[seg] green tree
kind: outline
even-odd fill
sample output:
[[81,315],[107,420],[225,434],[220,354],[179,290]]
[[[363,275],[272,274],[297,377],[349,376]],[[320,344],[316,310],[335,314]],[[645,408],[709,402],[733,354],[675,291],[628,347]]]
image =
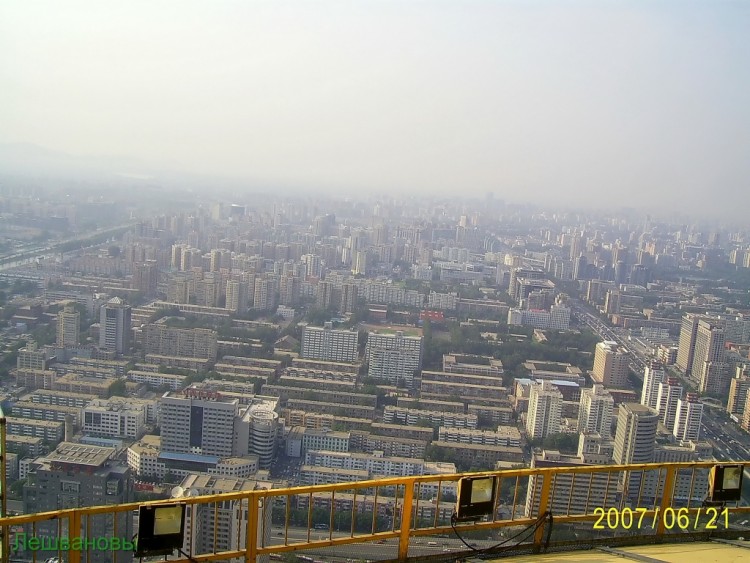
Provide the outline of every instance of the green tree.
[[126,397],[127,395],[125,379],[119,379],[109,386],[108,397],[119,396]]

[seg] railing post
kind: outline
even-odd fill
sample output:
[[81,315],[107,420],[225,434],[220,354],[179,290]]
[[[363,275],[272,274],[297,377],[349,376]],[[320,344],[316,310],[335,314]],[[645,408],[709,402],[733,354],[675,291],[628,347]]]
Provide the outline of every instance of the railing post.
[[[80,538],[82,533],[81,528],[81,512],[77,510],[72,513],[69,519],[68,526],[68,539],[72,543],[75,538]],[[81,549],[70,549],[68,552],[68,563],[80,563],[81,559]],[[91,538],[86,538],[87,545]],[[90,514],[87,518],[91,518]]]
[[670,507],[674,492],[675,474],[677,470],[674,465],[666,465],[666,473],[661,503],[659,510],[659,518],[657,523],[656,536],[663,536],[665,529],[665,510]]
[[[551,488],[551,483],[553,476],[550,471],[544,471],[541,476],[543,477],[542,490],[541,488],[538,516],[540,518],[548,511],[548,500]],[[535,551],[538,551],[541,547],[544,536],[545,529],[545,525],[540,525],[535,532],[534,539]]]
[[405,561],[408,557],[409,542],[412,518],[414,482],[410,480],[404,486],[404,492],[402,510],[400,521],[400,531],[398,555],[398,560]]
[[[248,512],[246,538],[246,542],[245,563],[255,563],[257,555],[258,533],[258,524],[259,498],[257,494],[253,493],[248,498]],[[264,502],[264,510],[266,509]]]

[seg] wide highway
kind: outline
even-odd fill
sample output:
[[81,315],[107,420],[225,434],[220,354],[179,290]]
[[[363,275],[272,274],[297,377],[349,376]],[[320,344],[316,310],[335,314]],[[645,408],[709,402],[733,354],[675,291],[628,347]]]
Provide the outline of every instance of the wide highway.
[[[709,440],[714,447],[714,456],[720,461],[745,460],[750,460],[750,437],[735,424],[725,417],[725,413],[717,414],[715,408],[704,407],[701,429],[701,438]],[[615,341],[626,348],[630,356],[630,368],[641,381],[647,364],[647,358],[639,354],[636,347],[632,346],[578,300],[571,300],[571,306],[574,317],[581,323],[587,326],[604,340]]]

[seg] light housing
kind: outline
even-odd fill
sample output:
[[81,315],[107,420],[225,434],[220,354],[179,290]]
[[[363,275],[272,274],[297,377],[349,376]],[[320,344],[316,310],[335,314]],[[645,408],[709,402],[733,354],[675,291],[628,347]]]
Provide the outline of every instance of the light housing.
[[141,506],[139,510],[139,520],[137,540],[134,556],[139,557],[155,555],[168,555],[183,547],[186,505],[181,503],[176,504],[149,506]]
[[455,514],[455,520],[460,521],[475,520],[493,513],[496,494],[497,480],[495,476],[484,476],[482,477],[465,477],[460,479],[458,483],[458,490]]
[[718,502],[737,501],[741,500],[743,475],[744,469],[743,465],[734,464],[730,465],[717,465],[711,468],[709,478],[709,499],[713,502]]

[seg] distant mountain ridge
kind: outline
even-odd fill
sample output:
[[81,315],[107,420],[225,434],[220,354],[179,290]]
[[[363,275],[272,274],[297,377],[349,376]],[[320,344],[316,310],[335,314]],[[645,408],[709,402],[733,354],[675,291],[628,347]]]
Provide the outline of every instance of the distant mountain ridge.
[[71,176],[88,178],[109,176],[123,174],[148,177],[158,175],[157,167],[133,158],[109,156],[77,156],[27,143],[0,143],[0,173],[15,175],[50,176]]
[[81,156],[53,150],[30,143],[0,143],[0,176],[19,177],[56,181],[61,179],[110,184],[150,185],[178,191],[206,191],[214,195],[233,198],[239,193],[249,194],[305,192],[303,187],[286,185],[277,181],[254,178],[240,178],[209,174],[190,173],[180,170],[180,165],[173,163],[159,163],[121,156]]

